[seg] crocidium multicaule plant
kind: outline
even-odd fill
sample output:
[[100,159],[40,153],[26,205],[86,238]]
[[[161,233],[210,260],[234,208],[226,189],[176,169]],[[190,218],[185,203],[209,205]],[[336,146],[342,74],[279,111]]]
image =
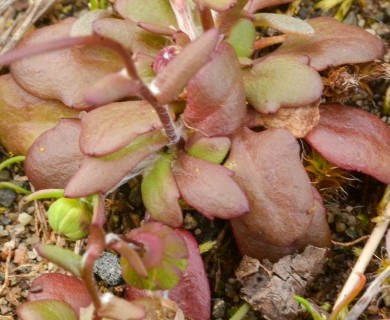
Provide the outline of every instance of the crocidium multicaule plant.
[[[390,166],[386,165],[390,155],[390,130],[381,120],[365,111],[341,105],[320,105],[324,85],[319,72],[338,65],[368,62],[382,57],[385,51],[383,43],[374,36],[354,26],[343,24],[330,17],[313,18],[305,21],[285,15],[259,12],[263,8],[289,2],[285,0],[256,1],[234,0],[174,0],[116,0],[114,6],[121,19],[104,10],[95,10],[78,19],[72,18],[30,33],[14,51],[0,58],[0,64],[10,63],[11,74],[0,77],[0,113],[0,143],[18,152],[26,151],[10,143],[10,121],[25,128],[26,121],[33,127],[19,143],[30,144],[25,163],[26,174],[37,190],[54,188],[65,189],[65,198],[79,198],[97,195],[101,204],[105,195],[136,175],[143,175],[141,187],[146,210],[153,219],[172,227],[179,227],[183,220],[180,198],[208,218],[231,219],[238,246],[243,254],[273,260],[305,248],[309,244],[325,247],[330,246],[330,235],[320,194],[312,186],[300,158],[300,147],[295,138],[303,138],[322,156],[342,169],[360,171],[390,184]],[[172,282],[165,283],[154,274],[153,261],[147,254],[132,264],[122,256],[125,278],[135,286],[171,286]],[[146,246],[157,241],[155,259],[164,265],[165,274],[175,275],[185,267],[180,258],[167,260],[164,256],[166,246],[160,237],[163,227],[149,229],[141,236],[134,231],[132,240]],[[43,122],[51,128],[53,119],[44,120],[54,106],[67,115],[55,127],[44,132],[39,124]],[[42,109],[42,118],[10,117],[14,109]],[[105,214],[95,209],[91,226],[103,227]],[[283,36],[263,37],[258,31],[260,27],[277,29]],[[132,250],[120,240],[111,244],[133,257]],[[266,55],[260,52],[266,45],[281,43],[278,49]],[[18,106],[10,102],[16,99],[23,102]],[[99,299],[94,299],[95,308],[99,306]]]

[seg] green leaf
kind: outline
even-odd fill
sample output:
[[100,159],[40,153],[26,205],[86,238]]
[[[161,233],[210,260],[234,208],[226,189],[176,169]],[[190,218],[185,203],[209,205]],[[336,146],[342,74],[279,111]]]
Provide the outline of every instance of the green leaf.
[[35,300],[37,301],[32,301],[19,305],[16,310],[17,314],[21,320],[78,320],[77,314],[68,303],[58,300]]
[[52,245],[38,244],[35,248],[39,255],[44,258],[62,267],[66,270],[70,272],[77,277],[81,277],[82,261],[82,257],[76,254],[71,251]]
[[231,29],[227,38],[226,41],[231,44],[235,51],[238,57],[247,57],[251,56],[253,50],[253,46],[256,36],[256,31],[253,22],[248,19],[239,19],[234,25]]
[[287,15],[271,13],[259,13],[255,15],[255,19],[254,26],[270,27],[287,34],[295,34],[308,36],[314,34],[314,30],[311,25],[304,21],[300,19],[292,17]]
[[205,160],[211,162],[218,164],[222,163],[229,151],[231,143],[229,137],[200,137],[197,135],[191,137],[187,143],[187,153],[191,156]]
[[310,314],[312,316],[313,320],[324,320],[325,318],[321,316],[321,314],[311,305],[310,301],[302,297],[295,295],[294,298],[297,302],[301,304]]
[[145,173],[141,184],[142,197],[145,206],[152,218],[165,224],[171,227],[179,227],[183,221],[183,215],[178,200],[181,197],[171,170],[172,155],[164,154],[155,162],[152,168]]
[[169,1],[165,0],[134,0],[130,1],[126,0],[117,0],[115,3],[115,7],[116,9],[122,17],[131,19],[132,21],[137,22],[141,21],[159,23],[163,24],[177,28],[177,24],[176,20],[175,15],[172,9]]

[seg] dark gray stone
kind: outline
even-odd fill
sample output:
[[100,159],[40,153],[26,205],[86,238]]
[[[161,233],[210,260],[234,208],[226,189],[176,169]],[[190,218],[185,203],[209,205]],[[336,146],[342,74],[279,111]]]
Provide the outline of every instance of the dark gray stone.
[[123,281],[121,274],[121,269],[118,256],[109,252],[104,252],[96,261],[94,267],[94,273],[97,275],[110,286],[115,286],[121,284]]
[[7,207],[11,207],[17,197],[17,195],[13,190],[7,189],[0,189],[0,206]]

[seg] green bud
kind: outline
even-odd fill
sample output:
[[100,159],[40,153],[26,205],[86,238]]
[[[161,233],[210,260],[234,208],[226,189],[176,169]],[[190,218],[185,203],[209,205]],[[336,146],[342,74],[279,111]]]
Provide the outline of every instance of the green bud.
[[60,198],[51,205],[47,213],[48,217],[48,222],[54,231],[60,233],[70,240],[75,241],[86,237],[87,236],[92,217],[92,208],[86,203],[78,199]]

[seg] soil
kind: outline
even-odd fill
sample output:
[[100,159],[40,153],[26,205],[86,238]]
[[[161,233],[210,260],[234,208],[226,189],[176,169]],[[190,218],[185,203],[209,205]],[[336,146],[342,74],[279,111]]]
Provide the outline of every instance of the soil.
[[[48,243],[71,248],[77,252],[83,250],[84,242],[68,242],[51,231],[46,222],[45,215],[49,202],[37,202],[21,209],[19,202],[22,196],[9,189],[0,189],[0,320],[16,319],[15,312],[16,306],[25,301],[31,281],[44,272],[60,271],[57,266],[41,259],[34,250],[36,243]],[[342,189],[336,188],[323,190],[329,223],[331,227],[334,244],[327,256],[320,275],[312,279],[301,295],[311,300],[314,304],[330,311],[358,255],[374,225],[371,219],[377,216],[376,207],[382,196],[385,186],[364,175],[354,174],[356,180],[343,184]],[[253,278],[248,286],[248,279],[243,280],[243,266],[239,266],[242,258],[236,249],[229,224],[223,220],[209,221],[194,211],[187,210],[185,216],[185,228],[191,231],[201,244],[214,241],[214,246],[202,255],[209,277],[212,294],[212,319],[229,319],[244,302],[243,296],[255,306],[252,298],[248,296],[253,288]],[[108,230],[120,233],[139,225],[143,217],[143,210],[139,187],[139,182],[136,178],[120,189],[106,200],[106,208],[109,214]],[[390,47],[390,3],[386,0],[366,0],[364,7],[360,1],[353,1],[352,9],[346,18],[345,22],[357,25],[378,36]],[[380,80],[371,84],[372,95],[368,95],[362,90],[350,97],[346,103],[364,108],[380,116],[386,122],[390,124],[389,116],[383,109],[384,97],[390,84],[390,80]],[[25,19],[24,15],[29,6],[29,0],[13,0],[7,5],[0,3],[0,49],[5,46],[16,30],[11,28]],[[55,5],[35,21],[36,27],[53,23],[67,16],[79,15],[87,9],[87,0],[67,0]],[[380,299],[374,299],[361,319],[384,319],[390,317],[390,291],[385,290]],[[30,189],[29,184],[20,165],[15,165],[0,172],[0,181],[9,181]],[[334,15],[334,9],[327,13],[313,9],[313,1],[302,0],[294,10],[295,14],[304,19],[321,15]],[[375,277],[379,269],[388,263],[384,247],[378,249],[369,266],[366,274],[368,283]],[[97,276],[102,287],[119,294],[124,291],[121,279],[113,283],[101,279],[105,275]],[[264,319],[263,315],[258,311],[250,310],[243,319]],[[309,315],[302,310],[297,313],[298,319],[312,319]],[[0,162],[6,159],[9,155],[4,149],[0,149]],[[390,50],[384,58],[384,62],[390,63]],[[289,5],[284,5],[277,8],[282,11],[290,9]],[[259,280],[254,284],[259,286]]]

